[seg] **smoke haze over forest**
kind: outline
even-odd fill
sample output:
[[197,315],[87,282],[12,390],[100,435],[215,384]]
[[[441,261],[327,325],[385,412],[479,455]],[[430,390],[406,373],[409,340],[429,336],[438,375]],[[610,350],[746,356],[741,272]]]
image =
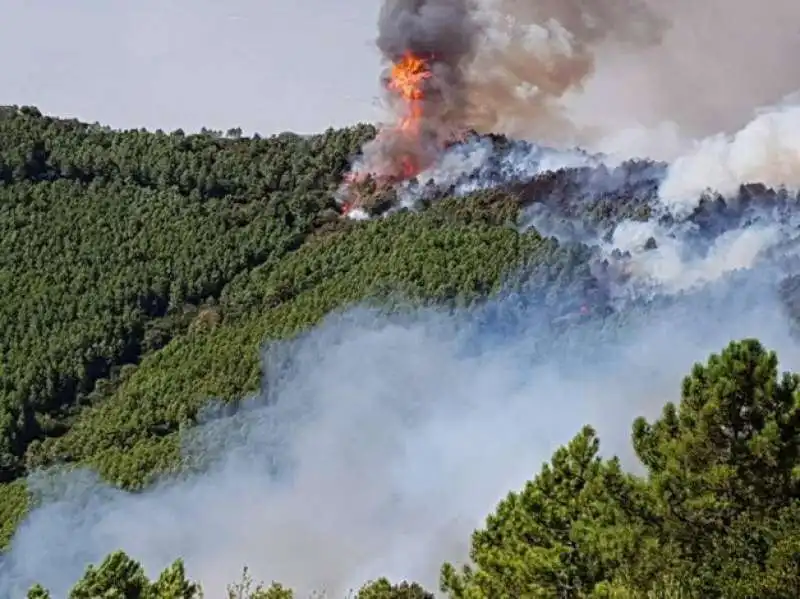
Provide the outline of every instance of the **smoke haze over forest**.
[[[383,12],[371,1],[334,8],[307,0],[286,7],[285,15],[256,2],[146,3],[122,9],[85,0],[73,12],[48,9],[54,31],[0,77],[0,102],[38,104],[42,109],[114,126],[317,131],[362,120],[379,122],[378,135],[347,155],[349,172],[342,172],[343,151],[357,136],[296,142],[307,163],[273,175],[276,153],[214,163],[192,193],[205,202],[203,221],[225,213],[215,231],[237,230],[268,212],[288,230],[254,229],[286,250],[276,258],[236,237],[217,243],[205,232],[193,248],[233,256],[206,271],[236,270],[200,301],[164,282],[169,304],[197,303],[212,332],[194,332],[200,318],[140,362],[138,372],[106,401],[134,405],[149,392],[172,393],[171,359],[200,380],[210,371],[235,372],[246,355],[259,353],[259,388],[242,395],[240,385],[208,385],[198,424],[172,432],[192,469],[132,493],[115,488],[86,469],[62,475],[31,469],[26,480],[42,504],[24,519],[0,563],[0,596],[17,597],[37,581],[62,598],[87,566],[122,548],[155,574],[179,557],[211,593],[221,593],[246,564],[259,578],[281,581],[303,593],[324,589],[336,598],[377,576],[418,581],[435,590],[442,561],[467,561],[471,534],[511,489],[518,489],[586,423],[597,427],[604,456],[619,455],[628,470],[643,472],[631,448],[631,423],[637,416],[657,417],[666,401],[680,401],[682,376],[733,339],[757,338],[780,355],[782,369],[800,371],[800,354],[785,285],[797,275],[800,132],[800,76],[793,61],[799,48],[800,3],[779,0],[758,7],[743,0],[594,2],[543,0],[527,5],[501,0],[385,0]],[[350,272],[362,277],[368,292],[382,287],[374,268],[396,259],[405,236],[420,244],[384,284],[402,296],[400,281],[433,280],[430,292],[446,304],[389,312],[367,305],[370,295],[328,303],[328,295],[346,298]],[[337,212],[332,189],[393,167],[409,153],[425,159],[386,192],[384,213]],[[257,338],[253,324],[295,301],[328,316],[291,340]],[[385,69],[411,54],[425,58],[424,96],[394,106]],[[123,151],[104,168],[122,181],[178,194],[177,214],[189,179],[150,168],[154,183],[128,164]],[[14,6],[0,25],[0,48],[10,55],[29,43],[19,34],[45,7],[34,1]],[[52,143],[40,167],[55,179],[89,171],[79,150],[67,160]],[[459,201],[470,207],[507,201],[520,209],[513,219],[459,213]],[[193,363],[196,339],[218,339],[226,360]],[[335,234],[303,254],[305,237],[333,212]],[[229,199],[274,194],[283,201],[239,207]],[[175,421],[180,410],[158,396],[151,412]],[[493,260],[502,265],[485,282],[472,270]],[[431,222],[385,238],[395,222]],[[238,409],[220,407],[215,398],[246,395]],[[68,46],[58,40],[69,24],[95,32],[96,38],[70,30]],[[461,280],[473,285],[471,301],[455,302]],[[58,439],[35,456],[58,455]],[[409,103],[421,128],[406,127]],[[317,323],[296,310],[286,321]],[[114,216],[124,229],[145,225]],[[438,251],[447,256],[442,264],[425,262]],[[102,429],[108,438],[127,440],[120,431]],[[343,267],[347,253],[368,256]],[[79,131],[68,143],[85,143]],[[141,425],[157,438],[159,427]],[[95,425],[77,424],[78,435]]]

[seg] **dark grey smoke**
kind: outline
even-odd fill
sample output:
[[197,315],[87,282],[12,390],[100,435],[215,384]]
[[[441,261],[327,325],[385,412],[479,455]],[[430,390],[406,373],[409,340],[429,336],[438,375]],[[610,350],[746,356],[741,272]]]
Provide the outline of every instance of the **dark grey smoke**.
[[[356,173],[368,173],[392,179],[402,179],[411,171],[417,171],[432,165],[440,155],[444,145],[463,124],[467,100],[464,75],[476,47],[479,29],[474,19],[470,4],[467,0],[386,0],[379,12],[377,45],[387,63],[383,78],[387,104],[393,116],[393,123],[383,129],[376,139],[365,145],[361,163],[356,166]],[[424,97],[416,105],[418,111],[415,131],[400,130],[395,126],[407,116],[410,108],[406,101],[389,86],[391,68],[409,54],[425,60],[428,73],[421,88]]]
[[[402,180],[434,165],[452,140],[468,131],[515,130],[514,120],[521,118],[544,134],[546,128],[565,129],[560,108],[557,104],[567,92],[578,90],[595,70],[597,46],[610,40],[634,48],[657,44],[667,24],[642,0],[583,2],[579,0],[541,0],[533,3],[510,0],[385,0],[379,14],[377,44],[388,65],[383,77],[387,103],[394,121],[363,148],[362,156],[354,169],[357,180],[368,173],[388,181]],[[405,117],[409,107],[388,85],[391,67],[409,53],[427,60],[430,75],[424,82],[417,129],[411,134],[394,126]]]
[[478,29],[471,13],[467,0],[386,0],[379,14],[377,44],[384,57],[392,64],[397,63],[407,53],[426,59],[432,76],[426,81],[423,105],[423,120],[428,121],[427,126],[441,126],[446,119],[451,118],[463,108],[463,71],[475,47]]
[[435,57],[436,62],[447,64],[453,69],[457,69],[461,61],[471,53],[477,28],[472,19],[468,4],[465,0],[387,0],[381,9],[379,16],[379,32],[377,44],[384,56],[394,63],[406,52],[410,51],[416,54]]

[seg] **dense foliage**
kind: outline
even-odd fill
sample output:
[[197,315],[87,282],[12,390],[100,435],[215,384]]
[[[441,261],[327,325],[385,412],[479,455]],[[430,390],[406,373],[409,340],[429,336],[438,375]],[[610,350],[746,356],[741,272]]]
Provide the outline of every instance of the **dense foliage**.
[[[540,289],[555,324],[562,311],[571,316],[588,297],[595,315],[609,316],[606,291],[613,274],[590,263],[586,246],[561,244],[515,225],[521,206],[539,202],[547,213],[578,217],[601,231],[620,218],[649,219],[652,182],[641,172],[632,188],[609,188],[597,197],[580,197],[581,170],[565,171],[524,184],[456,199],[444,195],[422,212],[400,212],[364,223],[339,218],[333,196],[351,157],[375,131],[364,125],[308,137],[284,134],[264,139],[205,131],[200,134],[124,131],[43,116],[34,108],[0,107],[0,286],[6,298],[0,313],[0,544],[6,544],[29,507],[24,477],[33,469],[59,463],[90,465],[109,481],[129,490],[143,487],[158,473],[179,468],[179,435],[211,397],[234,403],[259,387],[259,347],[265,340],[287,338],[309,328],[330,312],[369,298],[464,305],[492,295],[516,272]],[[442,566],[442,590],[455,599],[510,597],[645,597],[648,592],[690,597],[792,597],[800,595],[800,460],[800,412],[795,375],[778,378],[775,356],[750,339],[697,366],[684,383],[681,405],[667,405],[659,421],[634,423],[633,445],[649,474],[640,478],[624,473],[616,461],[600,459],[594,430],[585,427],[522,491],[510,494],[474,535],[470,567]],[[70,597],[183,598],[199,596],[179,560],[152,582],[133,558],[115,552],[78,582]],[[745,189],[733,205],[709,197],[691,216],[700,231],[742,221],[752,197],[767,194],[773,207],[796,199],[764,189]],[[427,599],[431,593],[414,584],[378,580],[357,591],[362,599]],[[287,598],[293,594],[278,584],[255,587],[247,576],[230,590],[230,597]],[[34,588],[29,597],[47,597],[46,589]],[[658,165],[626,166],[646,172]]]
[[24,474],[31,444],[67,433],[81,408],[98,403],[99,397],[108,394],[108,383],[126,375],[122,368],[161,348],[198,318],[213,321],[213,314],[190,309],[214,302],[233,279],[259,265],[274,264],[301,245],[314,230],[316,218],[332,203],[329,192],[351,155],[371,132],[367,127],[328,133],[308,140],[291,134],[267,140],[222,139],[218,136],[109,131],[100,127],[42,117],[34,110],[5,109],[0,114],[0,290],[7,299],[0,310],[3,368],[0,391],[0,481],[7,482]]
[[104,127],[42,116],[33,108],[0,110],[0,244],[0,283],[8,300],[0,311],[2,328],[0,400],[0,543],[6,543],[27,506],[22,479],[30,470],[56,463],[90,464],[111,481],[130,490],[146,484],[155,473],[178,466],[178,432],[210,397],[233,401],[258,388],[260,342],[292,335],[314,324],[329,311],[369,297],[400,293],[422,302],[477,298],[498,289],[506,275],[526,263],[552,263],[551,280],[561,271],[583,270],[582,274],[560,277],[592,286],[583,257],[531,232],[523,234],[503,225],[513,221],[519,206],[506,194],[479,193],[464,201],[445,200],[423,214],[404,213],[364,224],[338,218],[332,196],[351,157],[374,130],[364,126],[307,137],[285,134],[265,139],[247,139],[210,132],[196,135],[112,131]]
[[766,351],[755,339],[731,343],[720,355],[712,355],[707,364],[697,364],[684,380],[680,405],[667,404],[657,422],[635,421],[633,428],[633,445],[648,474],[644,479],[622,473],[616,460],[601,460],[597,455],[599,441],[588,427],[567,446],[557,451],[549,465],[519,493],[511,493],[473,538],[472,558],[476,564],[460,572],[448,564],[443,567],[443,585],[454,598],[507,597],[634,597],[646,590],[703,598],[796,597],[800,591],[800,413],[799,374],[778,374],[776,354]]

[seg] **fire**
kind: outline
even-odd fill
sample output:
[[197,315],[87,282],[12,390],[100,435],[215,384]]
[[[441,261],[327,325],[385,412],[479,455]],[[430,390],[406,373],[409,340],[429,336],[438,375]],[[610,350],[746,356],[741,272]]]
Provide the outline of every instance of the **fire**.
[[399,128],[410,133],[416,133],[419,129],[419,125],[422,115],[422,102],[424,98],[424,91],[423,86],[425,81],[432,76],[427,61],[408,52],[392,67],[388,85],[389,89],[396,92],[405,102],[407,113],[401,117]]
[[[379,187],[391,186],[401,181],[413,178],[426,166],[421,160],[420,141],[425,134],[423,124],[425,119],[426,81],[432,77],[429,60],[408,51],[393,64],[385,84],[387,90],[399,100],[400,108],[398,122],[379,132],[378,138],[392,147],[392,165],[388,168],[381,168],[369,174]],[[342,214],[348,214],[363,204],[363,190],[358,188],[367,178],[367,172],[349,173],[345,178],[344,186],[347,199],[341,203]]]

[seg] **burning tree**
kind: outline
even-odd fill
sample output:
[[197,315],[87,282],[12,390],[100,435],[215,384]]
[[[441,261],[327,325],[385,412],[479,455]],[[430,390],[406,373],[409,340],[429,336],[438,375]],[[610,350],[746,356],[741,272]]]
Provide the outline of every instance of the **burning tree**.
[[366,193],[363,184],[368,178],[375,182],[377,192],[412,178],[436,162],[449,142],[460,135],[463,125],[462,115],[465,98],[462,87],[462,64],[471,55],[475,30],[466,0],[386,0],[380,14],[378,45],[389,65],[383,79],[387,103],[393,116],[392,120],[381,128],[376,138],[364,146],[361,157],[347,177],[339,195],[344,214],[372,203],[372,196]]

